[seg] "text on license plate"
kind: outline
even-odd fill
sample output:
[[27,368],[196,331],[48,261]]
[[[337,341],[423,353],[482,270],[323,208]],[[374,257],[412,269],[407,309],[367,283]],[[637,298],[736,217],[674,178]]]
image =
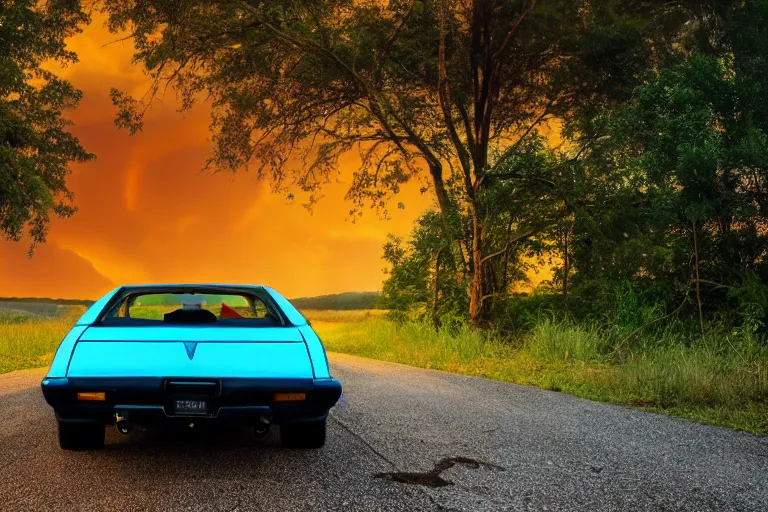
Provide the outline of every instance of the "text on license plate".
[[178,399],[174,401],[174,410],[175,414],[203,414],[201,415],[209,414],[208,409],[208,402],[205,400],[196,400]]

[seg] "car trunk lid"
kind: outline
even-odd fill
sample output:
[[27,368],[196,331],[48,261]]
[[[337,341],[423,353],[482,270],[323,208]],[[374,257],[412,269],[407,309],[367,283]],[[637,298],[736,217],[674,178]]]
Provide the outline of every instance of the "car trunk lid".
[[313,378],[312,365],[301,333],[295,327],[250,327],[174,326],[163,325],[155,327],[89,327],[82,335],[75,346],[67,372],[67,377],[194,377],[225,378],[230,377],[253,378]]

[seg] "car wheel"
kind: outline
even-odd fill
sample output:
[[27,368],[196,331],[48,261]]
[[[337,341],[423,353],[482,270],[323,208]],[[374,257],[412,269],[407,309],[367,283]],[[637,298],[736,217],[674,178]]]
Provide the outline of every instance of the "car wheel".
[[87,423],[67,423],[59,421],[58,423],[59,443],[61,448],[65,450],[90,450],[103,448],[105,439],[105,429],[104,425]]
[[326,420],[320,421],[310,421],[286,424],[280,426],[280,433],[282,445],[287,448],[316,449],[320,448],[324,445],[326,436]]

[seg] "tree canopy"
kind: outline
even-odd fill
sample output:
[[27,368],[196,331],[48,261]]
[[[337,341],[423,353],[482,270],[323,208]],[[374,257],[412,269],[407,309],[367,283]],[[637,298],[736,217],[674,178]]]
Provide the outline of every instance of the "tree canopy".
[[[675,3],[554,0],[478,0],[448,1],[394,0],[387,2],[346,0],[265,2],[254,0],[175,1],[171,0],[107,0],[105,4],[112,30],[128,30],[136,45],[136,57],[153,79],[153,87],[141,101],[113,89],[113,102],[120,108],[116,124],[137,131],[154,95],[169,86],[180,94],[185,109],[204,94],[213,104],[213,152],[209,165],[234,171],[251,166],[281,191],[295,186],[311,194],[337,175],[340,155],[357,150],[362,161],[348,193],[357,211],[367,203],[383,209],[387,198],[409,179],[426,177],[445,221],[454,208],[468,214],[469,223],[456,239],[468,295],[470,316],[481,321],[485,305],[495,294],[485,271],[491,260],[506,253],[484,235],[488,215],[482,197],[494,182],[516,180],[519,174],[508,163],[546,121],[598,103],[611,102],[625,96],[654,58],[662,59],[670,35],[683,20]],[[555,220],[517,213],[508,230],[511,241],[520,241],[550,227]]]
[[[667,51],[658,53],[627,82],[628,88],[611,87],[612,101],[577,102],[563,117],[563,143],[558,147],[550,144],[528,153],[517,151],[510,167],[529,181],[520,191],[501,179],[489,197],[489,211],[497,212],[485,227],[497,247],[504,242],[503,230],[491,228],[519,208],[557,222],[522,244],[515,244],[517,253],[532,258],[559,255],[552,283],[566,300],[570,291],[578,300],[561,302],[571,314],[613,318],[623,297],[633,293],[658,319],[672,313],[691,312],[702,330],[705,318],[720,318],[752,330],[763,323],[768,306],[766,252],[768,245],[766,218],[766,182],[768,167],[768,146],[764,95],[768,89],[765,67],[768,38],[760,31],[768,19],[768,2],[757,0],[748,2],[700,3],[683,12],[687,21],[665,39],[672,43]],[[396,291],[406,285],[392,286],[408,267],[411,275],[423,275],[436,267],[418,256],[425,251],[418,245],[428,224],[422,221],[395,262],[384,299],[401,305],[433,300],[428,293],[437,278],[427,278],[421,297]],[[489,269],[498,274],[509,275],[509,259]],[[450,267],[442,266],[442,281],[456,279]],[[519,277],[526,259],[511,259]],[[507,282],[502,281],[501,289],[508,294]]]
[[26,230],[34,245],[44,241],[51,215],[68,218],[74,212],[73,197],[66,184],[70,163],[87,161],[93,158],[66,129],[71,123],[63,115],[64,109],[75,108],[82,94],[69,83],[44,67],[45,62],[54,61],[64,66],[76,62],[78,56],[66,49],[65,39],[77,33],[80,26],[90,20],[75,0],[51,0],[40,2],[29,0],[5,0],[0,7],[0,234],[6,239],[19,241]]

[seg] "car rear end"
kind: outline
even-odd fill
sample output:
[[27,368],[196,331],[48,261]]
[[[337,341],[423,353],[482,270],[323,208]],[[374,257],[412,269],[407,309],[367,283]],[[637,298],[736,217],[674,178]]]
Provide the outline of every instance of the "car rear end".
[[[41,384],[45,399],[54,408],[60,428],[60,441],[63,448],[94,448],[104,444],[104,425],[115,425],[125,434],[135,425],[198,426],[217,424],[252,426],[262,434],[272,425],[279,425],[284,446],[318,448],[325,441],[325,421],[329,410],[341,396],[341,384],[329,375],[327,362],[319,340],[295,310],[285,313],[281,307],[281,321],[268,326],[261,323],[219,321],[215,323],[196,325],[119,321],[115,323],[95,321],[88,325],[78,325],[62,343],[51,370]],[[59,359],[68,356],[65,366]]]

